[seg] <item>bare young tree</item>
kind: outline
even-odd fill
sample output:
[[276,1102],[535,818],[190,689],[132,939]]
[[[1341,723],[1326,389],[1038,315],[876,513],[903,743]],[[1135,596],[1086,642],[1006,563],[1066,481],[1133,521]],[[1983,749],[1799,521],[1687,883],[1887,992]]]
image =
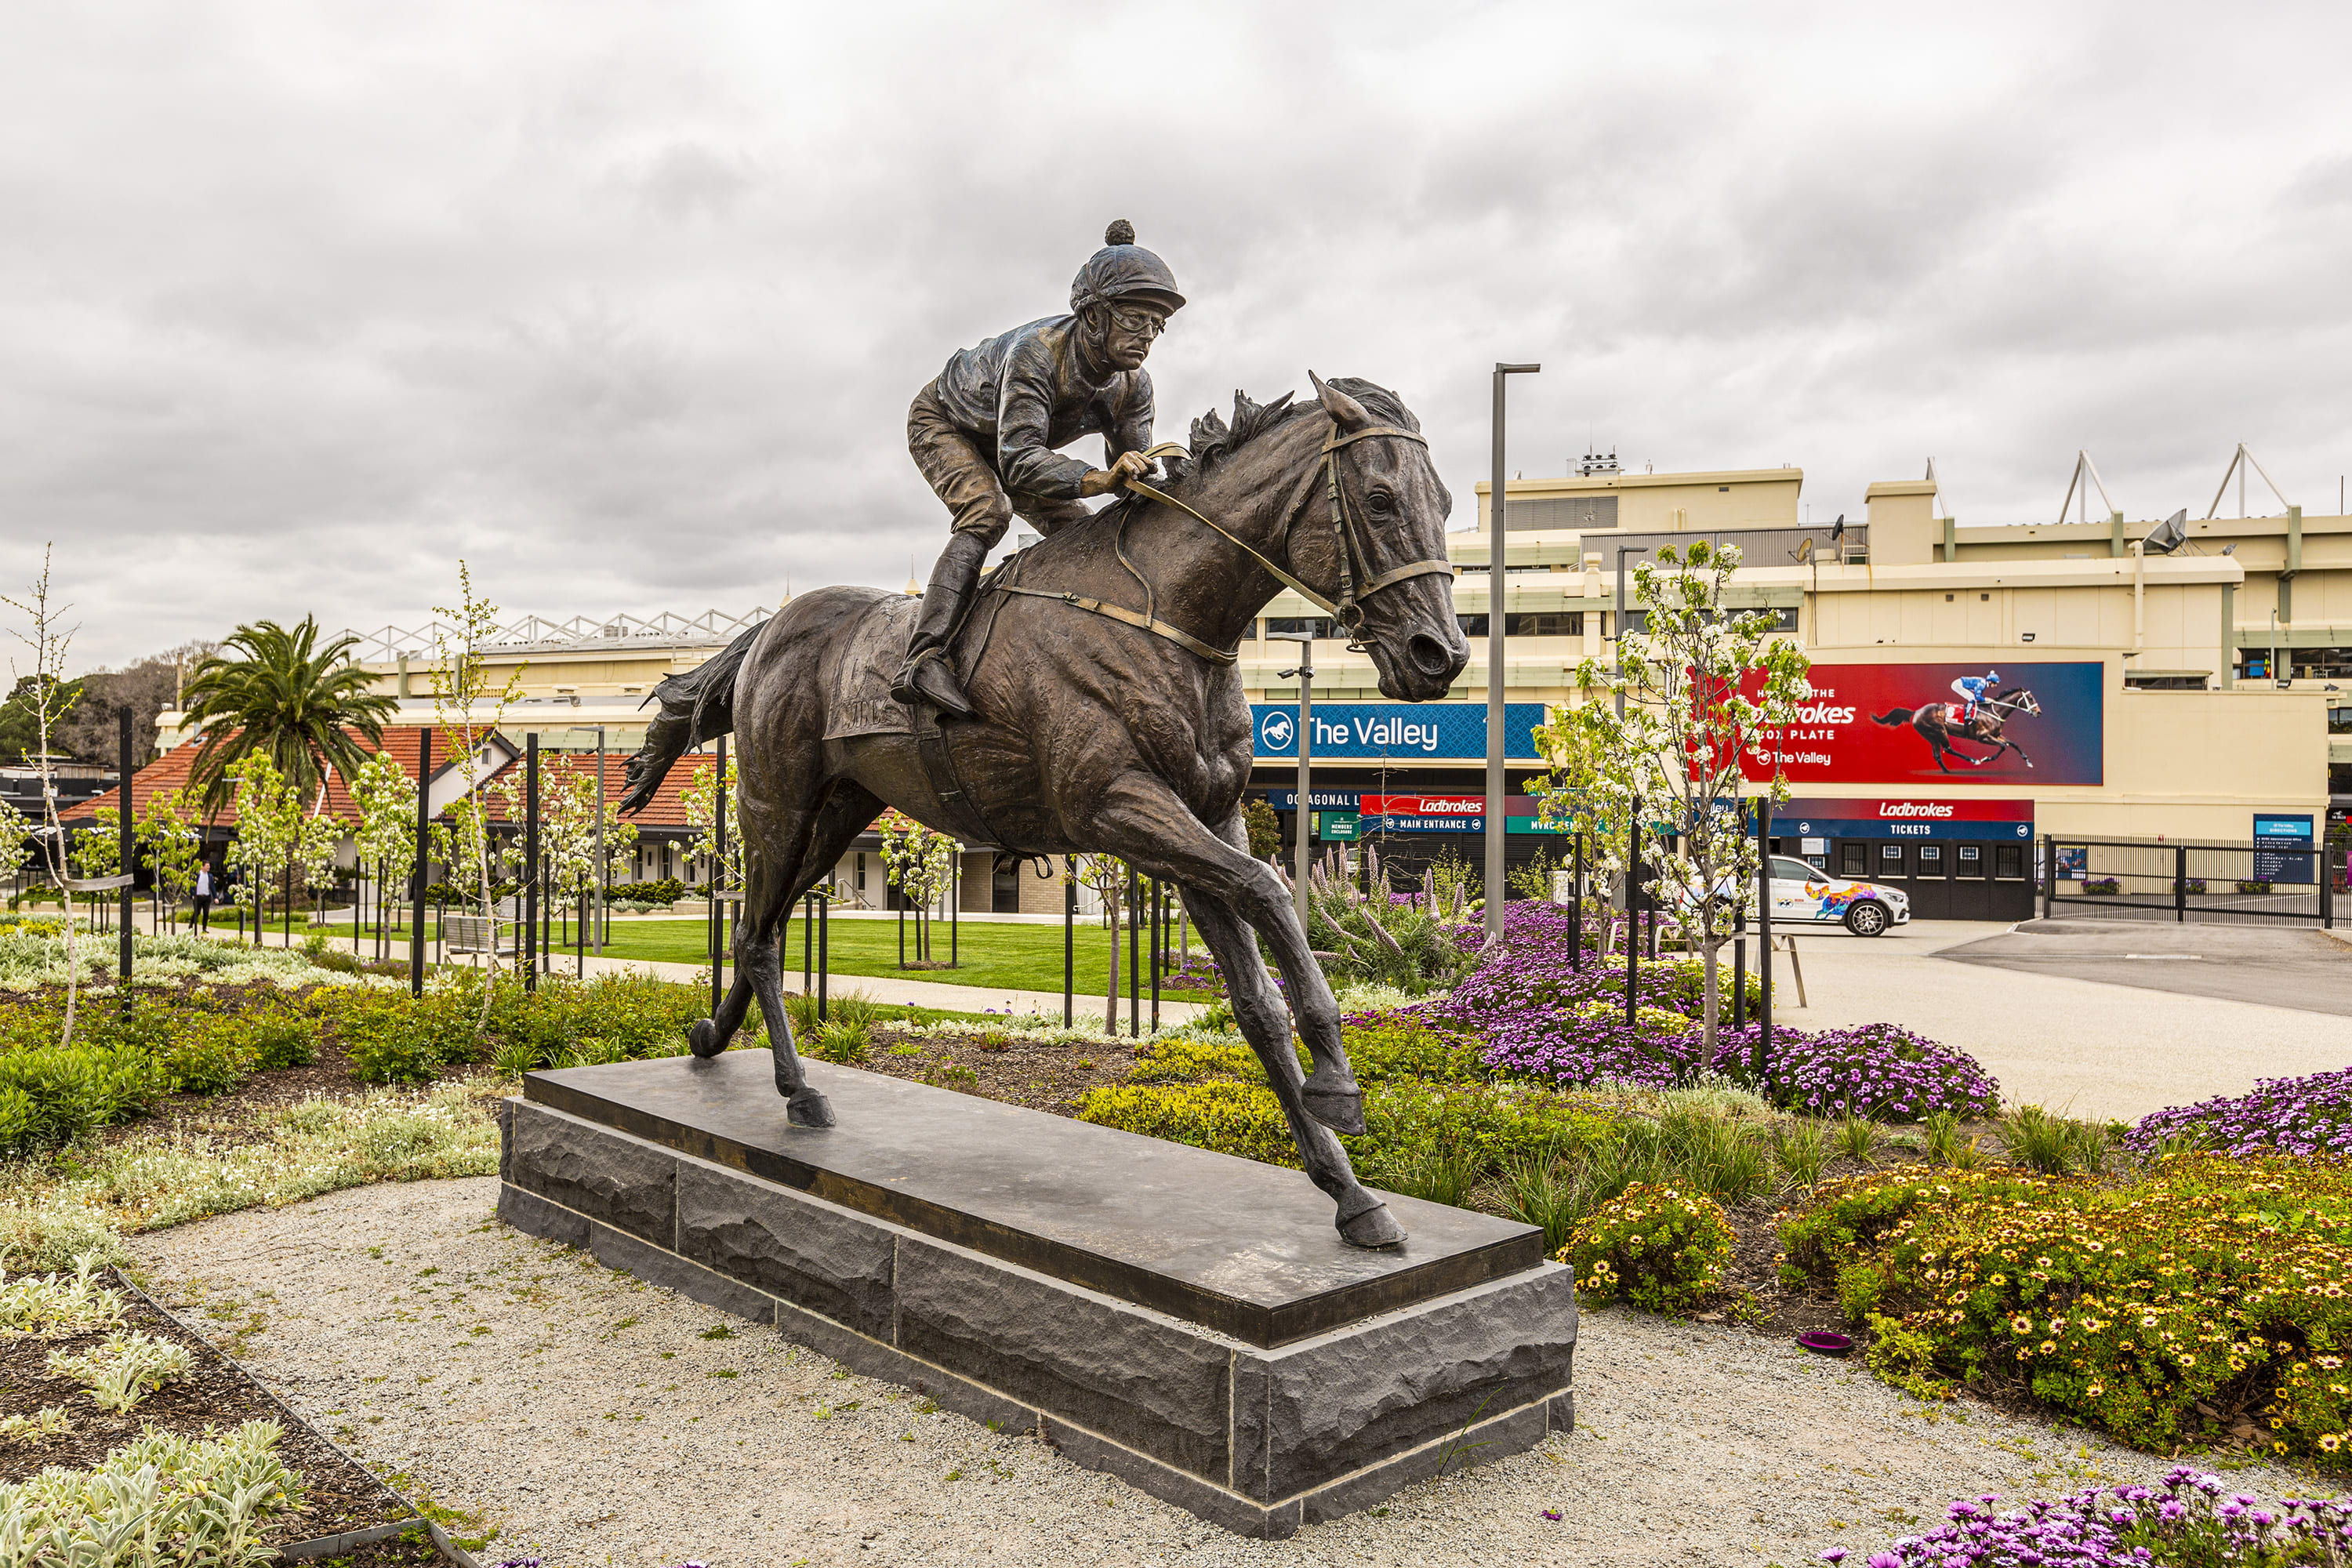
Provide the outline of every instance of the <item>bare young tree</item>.
[[[65,902],[64,941],[68,974],[60,1047],[71,1046],[80,969],[71,893],[67,889],[66,840],[58,807],[53,750],[58,731],[70,711],[74,698],[66,694],[65,666],[76,627],[61,625],[61,618],[72,606],[51,605],[51,547],[45,543],[40,574],[22,599],[0,594],[0,601],[24,617],[24,626],[10,627],[12,637],[29,653],[36,722],[34,754],[42,796],[40,854]],[[12,655],[11,670],[22,685],[26,675]],[[121,784],[127,796],[129,780]]]

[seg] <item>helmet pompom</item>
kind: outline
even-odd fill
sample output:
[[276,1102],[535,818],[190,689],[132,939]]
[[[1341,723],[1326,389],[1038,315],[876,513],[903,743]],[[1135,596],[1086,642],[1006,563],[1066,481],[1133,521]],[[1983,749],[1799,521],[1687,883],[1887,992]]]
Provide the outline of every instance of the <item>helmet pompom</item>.
[[1132,245],[1136,243],[1136,231],[1129,221],[1123,218],[1112,221],[1105,232],[1105,245],[1111,247]]

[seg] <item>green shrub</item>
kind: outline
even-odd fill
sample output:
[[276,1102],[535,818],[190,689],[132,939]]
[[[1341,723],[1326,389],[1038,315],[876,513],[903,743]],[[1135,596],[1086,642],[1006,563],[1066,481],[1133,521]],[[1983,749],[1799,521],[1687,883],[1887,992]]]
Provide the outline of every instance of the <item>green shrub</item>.
[[[1538,1087],[1514,1084],[1445,1085],[1405,1079],[1365,1087],[1366,1134],[1341,1140],[1361,1168],[1414,1182],[1438,1179],[1448,1170],[1467,1170],[1472,1184],[1518,1158],[1605,1144],[1617,1137],[1620,1121]],[[1132,1083],[1091,1090],[1082,1104],[1078,1119],[1277,1164],[1298,1164],[1286,1121],[1272,1090],[1257,1083],[1213,1080],[1195,1083]]]
[[1926,1402],[1956,1398],[1957,1390],[1951,1383],[1935,1374],[1936,1344],[1927,1335],[1905,1327],[1901,1322],[1876,1313],[1864,1313],[1864,1318],[1874,1337],[1864,1352],[1865,1364],[1882,1380]]
[[1932,1346],[1932,1367],[1904,1352],[1918,1377],[2021,1384],[2043,1402],[2137,1447],[2165,1450],[2219,1433],[2213,1412],[2246,1408],[2274,1453],[2342,1467],[2352,1456],[2352,1168],[2339,1162],[2189,1153],[2161,1156],[2120,1187],[2079,1179],[1909,1167],[1825,1184],[1804,1213],[1784,1217],[1780,1227],[1790,1283],[1835,1283],[1849,1315],[1886,1317]]
[[1574,1269],[1580,1292],[1597,1304],[1622,1294],[1632,1305],[1658,1312],[1677,1312],[1717,1292],[1735,1237],[1721,1206],[1704,1195],[1643,1183],[1604,1204],[1580,1224],[1558,1258]]
[[1489,1075],[1479,1057],[1485,1042],[1452,1025],[1407,1011],[1386,1011],[1352,1016],[1342,1024],[1342,1044],[1360,1079],[1367,1083],[1405,1078],[1459,1082],[1484,1079]]
[[1110,1086],[1091,1089],[1079,1108],[1078,1120],[1271,1163],[1296,1167],[1298,1163],[1289,1127],[1272,1089],[1259,1085],[1218,1081],[1199,1084]]
[[1260,1084],[1266,1082],[1264,1068],[1255,1050],[1245,1044],[1178,1037],[1150,1041],[1138,1048],[1136,1063],[1128,1075],[1129,1083],[1197,1082],[1220,1078]]

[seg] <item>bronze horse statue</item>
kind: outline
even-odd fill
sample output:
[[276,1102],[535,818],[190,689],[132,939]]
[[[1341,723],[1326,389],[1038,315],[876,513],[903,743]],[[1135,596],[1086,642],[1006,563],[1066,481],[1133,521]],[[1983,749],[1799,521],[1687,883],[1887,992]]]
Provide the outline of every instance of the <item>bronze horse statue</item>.
[[[2003,734],[2006,719],[2016,714],[2038,716],[2042,710],[2029,689],[2013,686],[1980,701],[1969,725],[1956,728],[1951,722],[1953,703],[1933,702],[1916,710],[1896,708],[1883,715],[1872,714],[1873,722],[1890,727],[1907,725],[1928,742],[1939,769],[1950,773],[1946,755],[1958,755],[1975,765],[1981,765],[2014,750],[2029,769],[2034,765],[2021,746]],[[1982,756],[1957,751],[1951,742],[1964,741],[1995,748]]]
[[[1256,616],[1286,583],[1333,614],[1373,659],[1384,695],[1413,702],[1443,697],[1470,655],[1454,610],[1444,533],[1452,504],[1412,415],[1391,391],[1356,379],[1317,380],[1315,403],[1255,405],[1238,392],[1231,426],[1213,413],[1193,423],[1191,450],[1163,446],[1171,477],[1159,489],[1138,480],[1114,506],[1022,552],[985,583],[956,639],[957,669],[979,717],[958,721],[887,700],[917,601],[872,588],[834,587],[803,595],[700,668],[665,680],[621,809],[640,808],[681,753],[720,734],[736,734],[747,885],[733,948],[734,979],[715,1017],[694,1025],[689,1044],[698,1058],[724,1050],[757,997],[792,1124],[831,1126],[831,1106],[805,1079],[783,1005],[780,939],[790,912],[887,804],[938,830],[1027,856],[1102,853],[1177,885],[1228,983],[1237,1023],[1264,1065],[1310,1180],[1336,1202],[1335,1226],[1349,1244],[1378,1248],[1404,1238],[1392,1215],[1357,1179],[1336,1133],[1363,1131],[1361,1094],[1341,1045],[1338,1007],[1276,869],[1250,854],[1241,805],[1253,759],[1253,721],[1234,658]],[[1291,1041],[1293,1018],[1314,1065],[1303,1075]],[[1284,977],[1278,991],[1256,946],[1262,936]]]

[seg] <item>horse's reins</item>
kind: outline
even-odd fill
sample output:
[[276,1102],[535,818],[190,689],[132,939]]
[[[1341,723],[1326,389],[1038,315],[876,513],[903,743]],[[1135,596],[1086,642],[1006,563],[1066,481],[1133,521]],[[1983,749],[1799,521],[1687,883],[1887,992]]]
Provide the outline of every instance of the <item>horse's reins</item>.
[[[1422,559],[1371,576],[1359,587],[1356,581],[1359,554],[1367,572],[1377,563],[1367,542],[1360,539],[1338,472],[1338,451],[1358,441],[1376,437],[1395,437],[1428,445],[1422,434],[1391,426],[1374,426],[1342,435],[1335,421],[1320,449],[1319,467],[1328,497],[1340,575],[1337,603],[1316,591],[1224,525],[1173,496],[1139,479],[1126,480],[1125,489],[1191,517],[1236,545],[1277,580],[1333,617],[1350,635],[1350,649],[1359,649],[1363,600],[1413,577],[1456,571],[1450,561]],[[1120,561],[1146,589],[1146,609],[1140,613],[1074,593],[1000,584],[998,592],[1054,600],[1154,633],[1213,663],[1229,666],[1237,662],[1238,649],[1220,649],[1157,617],[1152,587],[1126,558],[1121,539],[1118,552]],[[1318,475],[1312,470],[1303,478],[1282,511],[1281,535],[1286,538]],[[1149,459],[1188,453],[1182,446],[1167,442],[1142,454]]]

